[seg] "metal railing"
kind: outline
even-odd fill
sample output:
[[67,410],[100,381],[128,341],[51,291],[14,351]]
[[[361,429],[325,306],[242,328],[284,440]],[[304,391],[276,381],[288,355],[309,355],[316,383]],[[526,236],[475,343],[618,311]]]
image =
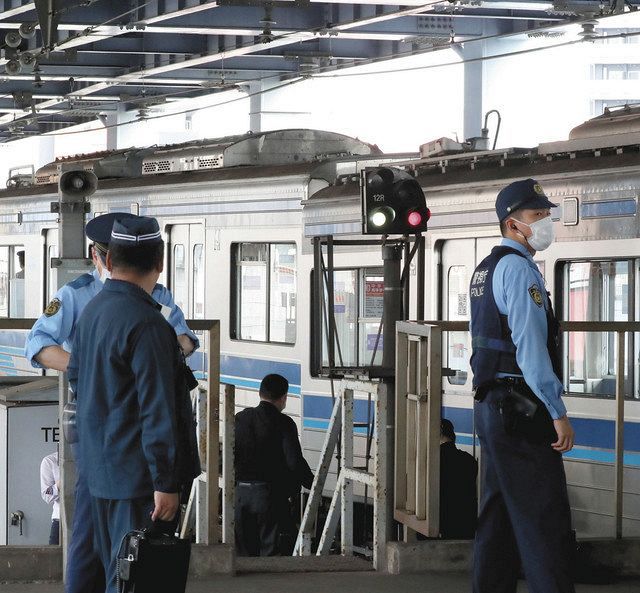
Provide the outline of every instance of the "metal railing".
[[[200,382],[205,392],[205,410],[200,420],[203,425],[201,435],[201,461],[204,474],[214,479],[207,479],[203,497],[204,515],[201,543],[213,544],[222,540],[233,544],[233,502],[234,492],[233,445],[234,386],[225,386],[224,405],[225,414],[223,422],[223,471],[226,478],[220,479],[220,397],[213,397],[212,394],[220,395],[220,322],[216,320],[188,320],[187,323],[191,330],[207,332],[208,338],[202,349],[205,353],[204,364],[206,379]],[[73,472],[67,477],[66,463],[74,464],[71,459],[62,454],[60,458],[62,513],[64,518],[61,522],[62,543],[65,548],[69,538],[70,521],[73,505],[73,485],[69,486],[69,479],[73,479]],[[0,331],[30,330],[37,320],[28,318],[0,318]],[[222,534],[218,523],[219,511],[219,486],[223,487],[224,495]],[[66,393],[66,376],[60,372],[61,393]],[[61,431],[61,451],[65,446],[64,437]]]
[[[396,472],[395,499],[396,519],[412,529],[436,537],[438,488],[439,458],[433,449],[437,438],[439,443],[439,428],[442,387],[442,337],[445,333],[469,331],[469,323],[465,321],[422,321],[418,322],[397,322],[398,344],[396,387]],[[603,322],[569,321],[560,323],[561,333],[616,333],[615,430],[614,463],[614,503],[615,537],[621,540],[623,517],[625,382],[626,334],[640,332],[640,322]],[[426,365],[426,369],[415,368],[414,360]]]

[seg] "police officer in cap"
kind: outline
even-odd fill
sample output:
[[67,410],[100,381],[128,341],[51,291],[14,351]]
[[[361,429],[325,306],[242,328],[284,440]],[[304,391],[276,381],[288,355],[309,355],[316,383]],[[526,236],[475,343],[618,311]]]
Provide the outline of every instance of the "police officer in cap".
[[562,454],[573,447],[574,433],[561,398],[563,390],[560,375],[557,326],[543,279],[533,259],[534,254],[549,247],[554,238],[551,208],[556,206],[545,195],[540,185],[532,178],[508,184],[497,196],[496,207],[503,240],[476,268],[470,285],[473,387],[475,391],[475,421],[482,449],[483,475],[481,508],[475,540],[473,593],[516,593],[520,555],[530,593],[574,593],[574,587],[570,573],[571,521]]
[[[161,313],[161,306],[151,297],[163,267],[164,246],[157,220],[146,217],[129,217],[115,220],[105,264],[111,275],[104,287],[92,300],[78,321],[68,371],[69,381],[77,398],[77,423],[80,467],[89,487],[97,546],[105,570],[108,593],[116,593],[116,575],[117,553],[123,537],[130,530],[143,528],[150,521],[176,521],[181,487],[189,485],[199,472],[198,460],[185,472],[179,463],[197,450],[184,451],[180,415],[183,402],[177,391],[182,358],[175,331]],[[195,426],[190,418],[188,444],[195,448]]]
[[[86,273],[59,289],[41,317],[37,320],[27,338],[25,345],[25,356],[35,368],[49,368],[65,372],[67,368],[77,321],[90,300],[101,291],[109,273],[106,267],[106,254],[115,217],[126,218],[134,215],[125,213],[99,215],[88,222],[85,229],[87,237],[92,241],[91,253],[95,268],[92,273]],[[77,476],[72,534],[69,544],[65,580],[65,593],[88,593],[104,591],[104,576],[102,566],[93,545],[93,527],[87,485],[79,471]],[[152,293],[153,298],[162,305],[162,311],[176,331],[181,346],[187,355],[199,346],[199,341],[187,325],[182,311],[174,302],[171,293],[163,286],[157,283]]]

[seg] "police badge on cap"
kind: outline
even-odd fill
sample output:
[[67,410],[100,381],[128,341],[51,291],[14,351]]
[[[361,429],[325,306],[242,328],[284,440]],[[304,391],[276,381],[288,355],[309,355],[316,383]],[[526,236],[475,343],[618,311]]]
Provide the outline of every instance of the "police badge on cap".
[[110,245],[118,245],[128,247],[149,246],[163,242],[160,229],[157,220],[151,217],[132,216],[124,218],[116,218],[113,224],[110,241]]

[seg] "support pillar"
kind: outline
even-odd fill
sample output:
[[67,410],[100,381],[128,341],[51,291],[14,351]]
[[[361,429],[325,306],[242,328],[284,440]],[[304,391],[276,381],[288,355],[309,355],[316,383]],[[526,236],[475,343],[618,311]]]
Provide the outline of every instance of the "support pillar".
[[255,81],[247,85],[250,102],[249,123],[251,132],[256,133],[271,130],[293,128],[306,128],[311,127],[311,111],[307,109],[298,109],[298,105],[309,106],[313,99],[311,91],[312,82],[305,83],[292,87],[286,87],[281,90],[269,90],[280,85],[280,81]]
[[[463,139],[481,136],[481,131],[483,124],[483,94],[484,87],[483,83],[484,61],[472,61],[464,63],[464,94]],[[485,53],[485,41],[465,42],[457,52],[463,60],[471,60],[484,57]]]

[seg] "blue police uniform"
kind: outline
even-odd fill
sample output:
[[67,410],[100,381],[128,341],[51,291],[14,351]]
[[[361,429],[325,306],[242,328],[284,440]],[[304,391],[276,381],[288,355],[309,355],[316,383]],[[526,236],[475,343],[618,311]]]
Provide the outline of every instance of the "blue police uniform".
[[[88,303],[101,291],[104,285],[95,269],[92,273],[84,274],[59,289],[41,317],[35,323],[27,338],[25,345],[25,356],[35,368],[43,368],[35,358],[43,348],[51,346],[60,346],[70,353],[78,319]],[[93,541],[94,535],[89,491],[78,464],[75,494],[75,504],[72,528],[72,536],[69,543],[65,580],[65,593],[103,593],[104,583],[102,564],[94,548]],[[162,306],[163,313],[178,335],[186,334],[193,342],[196,350],[199,346],[199,341],[195,335],[188,327],[181,309],[176,305],[171,294],[164,286],[157,284],[151,296]],[[87,231],[90,239],[108,242],[108,238],[115,215],[103,215],[92,220],[94,228],[92,233],[88,224]],[[105,238],[105,228],[109,229]]]
[[[77,396],[77,421],[81,471],[89,486],[96,541],[106,574],[107,593],[116,593],[116,552],[125,533],[145,525],[154,506],[153,492],[178,492],[177,453],[176,384],[180,360],[176,333],[163,317],[156,301],[137,285],[119,280],[107,280],[103,289],[91,302],[90,311],[82,315],[78,321],[68,370],[69,380]],[[128,219],[126,226],[114,223],[114,237],[117,230],[147,224],[150,219],[139,217],[142,222]]]
[[[565,416],[557,353],[557,326],[541,274],[527,249],[516,241],[505,239],[478,265],[472,277],[470,288],[472,349],[471,366],[474,374],[475,404],[475,422],[482,449],[482,495],[474,552],[473,593],[515,593],[521,560],[530,593],[574,593],[570,565],[572,538],[570,512],[562,456],[550,446],[557,438],[552,420]],[[499,197],[496,208],[501,221],[518,208],[546,208],[552,206],[532,179],[505,190],[517,189],[518,193],[506,191],[506,204],[517,204],[516,208],[505,208],[505,194]],[[522,200],[522,193],[531,199]],[[532,402],[535,409],[527,407]]]
[[[59,289],[41,317],[36,321],[27,338],[25,345],[25,356],[35,368],[43,368],[35,357],[44,348],[50,346],[61,346],[70,353],[76,323],[85,307],[102,289],[104,285],[95,269],[93,272],[84,274]],[[194,343],[195,349],[199,348],[199,341],[195,334],[188,328],[182,311],[175,303],[169,290],[161,284],[156,284],[152,294],[153,298],[163,307],[163,313],[178,335],[186,334]]]

